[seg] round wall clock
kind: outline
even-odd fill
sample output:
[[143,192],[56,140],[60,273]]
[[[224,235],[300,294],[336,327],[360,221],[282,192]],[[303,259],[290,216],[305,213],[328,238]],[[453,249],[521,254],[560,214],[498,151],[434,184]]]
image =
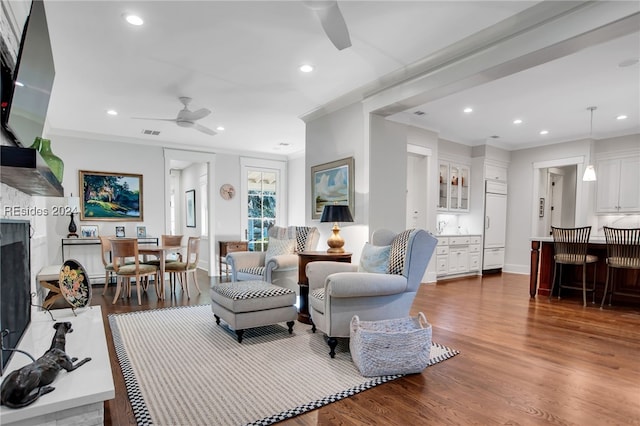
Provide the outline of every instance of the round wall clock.
[[220,187],[220,194],[223,199],[228,200],[232,199],[234,197],[235,193],[235,189],[233,185],[229,184],[225,184]]

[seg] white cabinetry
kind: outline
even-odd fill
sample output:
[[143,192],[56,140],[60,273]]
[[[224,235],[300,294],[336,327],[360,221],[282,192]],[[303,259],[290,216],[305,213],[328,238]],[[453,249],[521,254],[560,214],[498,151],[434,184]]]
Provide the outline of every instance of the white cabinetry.
[[507,191],[507,187],[506,183],[487,180],[485,191],[485,221],[483,270],[489,270],[503,267],[504,257],[504,250],[506,238]]
[[439,237],[436,249],[437,263],[437,275],[441,276],[465,274],[479,271],[479,259],[481,247],[481,236],[451,236],[449,237]]
[[442,211],[459,212],[469,212],[470,176],[470,166],[462,165],[446,162],[440,162],[439,167],[439,187],[438,210]]
[[505,182],[507,181],[507,168],[491,164],[485,164],[485,180],[495,180]]
[[632,157],[604,159],[597,162],[596,209],[597,213],[635,213],[640,212],[640,156],[630,156]]

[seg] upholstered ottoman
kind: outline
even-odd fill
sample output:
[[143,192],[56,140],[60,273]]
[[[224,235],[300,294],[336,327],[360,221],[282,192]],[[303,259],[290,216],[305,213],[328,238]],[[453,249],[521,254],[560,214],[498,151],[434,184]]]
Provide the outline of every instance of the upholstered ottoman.
[[250,328],[286,322],[291,335],[293,329],[294,321],[297,317],[297,310],[295,306],[296,294],[293,290],[277,286],[261,281],[243,281],[241,282],[219,283],[211,287],[212,310],[216,319],[216,323],[220,325],[220,317],[236,332],[238,341],[241,343],[244,330]]

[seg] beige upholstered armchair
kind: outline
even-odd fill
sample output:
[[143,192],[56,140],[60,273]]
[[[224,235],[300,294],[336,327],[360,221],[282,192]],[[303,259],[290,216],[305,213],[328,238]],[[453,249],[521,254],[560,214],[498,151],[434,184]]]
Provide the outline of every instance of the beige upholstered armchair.
[[350,337],[350,323],[353,316],[357,314],[362,321],[372,321],[407,317],[428,264],[437,244],[437,239],[425,230],[409,230],[396,234],[388,230],[376,230],[372,236],[372,244],[367,243],[364,247],[359,265],[345,263],[320,261],[308,263],[306,273],[309,283],[309,303],[314,332],[318,329],[327,335],[330,349],[329,355],[334,358],[337,338]]
[[298,278],[298,252],[316,250],[320,234],[316,227],[304,227],[294,226],[284,227],[274,226],[268,232],[269,240],[266,252],[232,252],[227,255],[227,262],[231,270],[232,281],[262,280],[285,288],[289,288],[299,293]]

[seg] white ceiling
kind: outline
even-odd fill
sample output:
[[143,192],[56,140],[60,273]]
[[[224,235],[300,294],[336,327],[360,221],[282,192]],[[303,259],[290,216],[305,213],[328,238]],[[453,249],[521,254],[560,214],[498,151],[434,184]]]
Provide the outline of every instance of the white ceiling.
[[[133,1],[45,1],[57,75],[49,107],[48,123],[53,133],[93,137],[106,140],[159,144],[166,146],[257,152],[290,155],[304,150],[304,125],[301,116],[353,90],[368,85],[439,50],[534,5],[538,2],[343,1],[339,3],[352,38],[352,47],[338,51],[327,38],[312,11],[300,1]],[[577,52],[571,56],[434,101],[391,117],[439,131],[444,138],[472,145],[484,143],[490,135],[500,135],[499,142],[509,149],[589,136],[587,106],[598,105],[594,120],[594,137],[637,132],[640,127],[639,65],[620,69],[618,62],[640,56],[640,40],[637,34]],[[130,117],[175,117],[181,107],[179,96],[192,97],[191,109],[210,108],[214,113],[198,122],[212,128],[223,125],[225,130],[212,137],[170,122],[135,120]],[[145,19],[145,26],[133,27],[125,22],[122,15],[133,12]],[[305,75],[296,68],[307,62],[315,66],[315,71]],[[474,106],[474,114],[463,116],[460,107]],[[160,136],[142,135],[144,129],[160,130]],[[630,118],[622,122],[610,119],[623,112]],[[536,131],[544,127],[551,133],[542,140]],[[517,116],[525,121],[516,129],[511,122]],[[411,113],[418,108],[427,113],[419,119]],[[107,109],[118,110],[118,117],[107,116]]]

